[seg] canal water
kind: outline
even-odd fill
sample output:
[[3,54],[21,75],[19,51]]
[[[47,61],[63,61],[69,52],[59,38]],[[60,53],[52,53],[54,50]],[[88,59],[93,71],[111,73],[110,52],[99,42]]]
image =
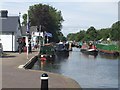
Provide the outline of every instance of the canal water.
[[107,56],[102,56],[98,54],[98,56],[87,55],[80,52],[80,49],[76,48],[73,48],[73,51],[72,51],[65,55],[58,55],[55,60],[47,61],[43,61],[45,62],[38,60],[35,64],[32,69],[37,70],[42,70],[55,73],[61,74],[69,77],[75,80],[80,84],[82,88],[118,88],[118,64],[119,58],[115,57]]

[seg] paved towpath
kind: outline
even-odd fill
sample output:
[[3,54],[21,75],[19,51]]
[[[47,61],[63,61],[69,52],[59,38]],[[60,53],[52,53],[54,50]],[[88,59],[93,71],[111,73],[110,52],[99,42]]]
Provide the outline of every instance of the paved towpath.
[[[0,60],[2,60],[2,88],[40,88],[41,83],[40,78],[40,77],[43,73],[47,73],[44,71],[28,70],[18,68],[19,65],[23,65],[24,64],[31,58],[36,55],[37,55],[37,52],[33,52],[32,54],[29,54],[29,59],[27,59],[26,54],[27,53],[20,53],[22,54],[16,53],[7,53],[7,56],[6,56],[1,59],[0,57]],[[69,78],[62,75],[51,73],[47,72],[48,76],[49,76],[49,88],[61,88],[61,90],[64,88],[80,88],[80,86],[77,82],[72,79]]]

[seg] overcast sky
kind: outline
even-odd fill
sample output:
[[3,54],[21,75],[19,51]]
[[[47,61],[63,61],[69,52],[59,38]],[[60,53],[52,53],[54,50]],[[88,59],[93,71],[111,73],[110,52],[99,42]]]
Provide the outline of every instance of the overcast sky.
[[74,33],[84,29],[85,30],[87,30],[90,26],[94,26],[97,29],[103,28],[107,28],[111,27],[111,25],[117,21],[118,21],[118,2],[119,0],[86,0],[71,0],[67,1],[67,0],[63,2],[62,0],[57,0],[57,2],[54,0],[44,0],[44,2],[41,0],[41,2],[38,0],[32,0],[26,1],[28,0],[22,0],[18,1],[14,0],[9,1],[7,0],[1,0],[0,3],[0,10],[5,9],[5,10],[7,9],[9,13],[10,17],[11,15],[14,16],[19,15],[19,11],[21,13],[21,17],[24,13],[27,13],[27,11],[29,8],[29,6],[40,3],[48,4],[54,7],[62,12],[62,15],[65,21],[61,24],[63,25],[62,31],[65,36],[70,33]]

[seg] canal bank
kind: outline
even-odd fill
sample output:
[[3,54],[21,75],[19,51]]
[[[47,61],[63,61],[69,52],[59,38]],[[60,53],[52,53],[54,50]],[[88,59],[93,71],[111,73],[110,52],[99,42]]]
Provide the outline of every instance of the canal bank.
[[[67,88],[76,88],[80,89],[80,85],[74,80],[70,78],[66,77],[62,75],[52,73],[43,71],[29,70],[21,69],[17,67],[20,65],[22,65],[29,61],[28,60],[26,56],[26,53],[19,54],[17,53],[7,53],[7,56],[5,56],[2,58],[0,60],[2,60],[2,88],[40,88],[41,84],[40,77],[43,73],[47,73],[49,77],[49,88],[62,88],[60,89]],[[29,59],[38,54],[36,53],[38,52],[34,52],[31,54],[29,54]]]

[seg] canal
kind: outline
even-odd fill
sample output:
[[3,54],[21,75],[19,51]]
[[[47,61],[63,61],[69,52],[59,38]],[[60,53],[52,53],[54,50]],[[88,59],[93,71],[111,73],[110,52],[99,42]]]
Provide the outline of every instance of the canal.
[[98,54],[99,55],[95,57],[93,56],[84,54],[79,51],[81,50],[77,48],[73,48],[73,51],[69,52],[69,54],[65,55],[58,55],[55,60],[49,61],[44,61],[44,62],[39,60],[36,62],[32,69],[37,70],[42,70],[55,73],[61,74],[69,77],[75,80],[80,84],[82,88],[118,88],[118,62],[119,58],[107,56],[102,56]]

